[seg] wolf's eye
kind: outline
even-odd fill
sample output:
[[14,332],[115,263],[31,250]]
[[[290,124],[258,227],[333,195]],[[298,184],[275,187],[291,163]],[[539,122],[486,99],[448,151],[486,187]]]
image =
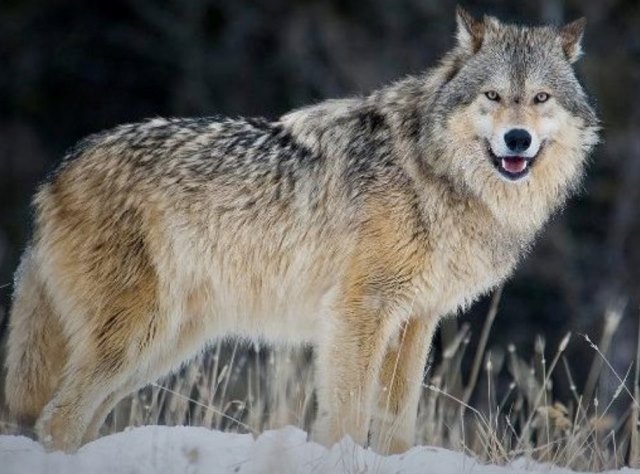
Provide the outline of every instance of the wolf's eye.
[[545,102],[550,98],[549,94],[544,92],[539,92],[534,98],[534,102],[537,104]]
[[489,100],[494,101],[498,101],[500,100],[500,96],[499,95],[496,91],[492,90],[485,92],[485,95]]

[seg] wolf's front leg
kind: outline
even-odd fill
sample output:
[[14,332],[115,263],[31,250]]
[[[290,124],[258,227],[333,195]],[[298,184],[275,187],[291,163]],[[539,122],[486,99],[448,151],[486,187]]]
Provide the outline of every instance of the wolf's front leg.
[[317,348],[316,363],[317,392],[318,396],[318,416],[315,427],[314,439],[328,446],[348,435],[356,442],[362,445],[366,445],[375,395],[375,390],[386,346],[391,335],[398,322],[381,313],[365,311],[364,305],[358,304],[340,313],[338,320],[331,321],[329,330]]
[[[391,336],[397,333],[403,322],[408,321],[419,293],[419,278],[427,258],[427,248],[417,236],[421,236],[410,211],[402,206],[402,195],[391,193],[383,201],[373,200],[368,203],[368,214],[359,232],[359,239],[352,253],[353,259],[349,261],[341,286],[341,293],[332,308],[334,312],[326,321],[326,329],[319,339],[316,364],[318,405],[318,419],[315,430],[316,438],[325,444],[332,444],[348,434],[358,443],[366,445],[381,367]],[[390,199],[395,205],[389,206]]]
[[372,448],[381,454],[398,453],[408,450],[414,442],[417,409],[421,392],[424,367],[437,322],[436,320],[423,318],[413,318],[403,324],[396,338],[393,338],[385,354],[380,373],[380,382],[377,403],[372,426]]

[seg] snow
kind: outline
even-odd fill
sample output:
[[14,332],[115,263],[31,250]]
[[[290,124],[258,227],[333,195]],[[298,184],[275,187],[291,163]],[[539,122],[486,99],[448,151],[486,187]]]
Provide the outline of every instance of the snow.
[[[528,472],[563,474],[573,472],[566,469],[555,468],[520,459],[508,466],[483,465],[467,455],[439,448],[415,447],[402,455],[382,456],[357,445],[348,438],[328,449],[316,443],[307,441],[307,433],[293,427],[265,432],[254,439],[251,434],[234,434],[193,427],[145,426],[104,437],[84,446],[75,454],[46,453],[37,442],[22,436],[0,436],[0,474],[53,474],[62,473],[85,474],[119,473],[140,474],[161,473],[174,474],[253,473],[301,474],[346,473],[418,473],[459,474],[463,473],[498,474],[513,472]],[[628,474],[639,471],[626,468],[618,472]]]

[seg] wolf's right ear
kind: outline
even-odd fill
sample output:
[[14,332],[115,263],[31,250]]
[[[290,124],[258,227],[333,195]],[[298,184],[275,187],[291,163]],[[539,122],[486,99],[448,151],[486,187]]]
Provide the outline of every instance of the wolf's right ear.
[[586,18],[583,17],[560,28],[559,33],[564,53],[570,63],[573,63],[579,59],[582,53],[581,43],[586,25]]
[[485,23],[476,19],[464,9],[459,4],[456,8],[457,36],[458,45],[465,50],[472,54],[476,53],[481,47],[485,34]]

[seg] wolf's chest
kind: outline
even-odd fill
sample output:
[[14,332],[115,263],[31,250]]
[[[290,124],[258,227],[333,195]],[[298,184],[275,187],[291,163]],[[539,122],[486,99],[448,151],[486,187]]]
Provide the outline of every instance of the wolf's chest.
[[432,314],[443,315],[465,308],[480,296],[494,287],[511,274],[525,247],[520,241],[493,232],[487,228],[482,230],[473,232],[463,232],[450,234],[448,239],[439,243],[429,255],[423,272],[419,279],[419,304],[422,310]]

